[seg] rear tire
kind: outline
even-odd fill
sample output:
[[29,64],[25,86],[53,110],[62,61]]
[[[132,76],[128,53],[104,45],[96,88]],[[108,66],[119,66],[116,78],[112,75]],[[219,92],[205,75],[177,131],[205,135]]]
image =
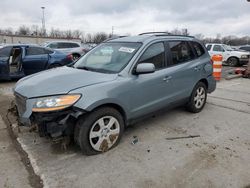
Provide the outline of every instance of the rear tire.
[[83,154],[88,155],[93,155],[102,153],[107,151],[117,146],[122,136],[124,129],[124,121],[122,116],[116,109],[109,107],[104,107],[95,110],[85,116],[82,117],[81,116],[76,125],[74,134],[75,140],[82,150]]
[[50,69],[56,68],[61,66],[62,65],[55,63],[57,64],[52,64],[49,66],[49,70]]
[[80,57],[80,55],[78,54],[72,54],[73,60],[74,61],[78,60]]
[[186,107],[189,112],[196,113],[200,112],[204,107],[206,103],[207,97],[207,89],[206,85],[202,82],[198,82],[194,88],[192,92],[191,96],[188,103]]

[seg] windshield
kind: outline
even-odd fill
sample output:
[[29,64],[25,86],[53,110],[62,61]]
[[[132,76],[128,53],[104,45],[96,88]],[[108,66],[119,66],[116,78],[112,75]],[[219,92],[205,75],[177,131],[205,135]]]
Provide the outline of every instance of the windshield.
[[233,51],[233,48],[232,47],[227,45],[223,45],[223,48],[227,51]]
[[101,44],[97,47],[92,50],[76,62],[74,66],[75,68],[88,70],[97,72],[110,73],[117,73],[121,71],[128,63],[137,51],[141,45],[141,43],[127,43],[123,42],[125,43],[105,43]]

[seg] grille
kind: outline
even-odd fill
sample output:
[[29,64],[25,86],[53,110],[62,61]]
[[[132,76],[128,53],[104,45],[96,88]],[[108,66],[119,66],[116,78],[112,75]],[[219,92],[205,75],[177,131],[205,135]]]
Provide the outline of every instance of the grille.
[[15,92],[14,94],[15,96],[15,100],[19,116],[21,116],[26,110],[26,98],[23,96]]

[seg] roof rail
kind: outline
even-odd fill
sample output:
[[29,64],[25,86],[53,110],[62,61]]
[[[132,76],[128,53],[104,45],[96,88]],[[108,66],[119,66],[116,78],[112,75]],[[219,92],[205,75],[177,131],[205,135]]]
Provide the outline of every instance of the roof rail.
[[114,36],[116,37],[112,37],[105,40],[102,42],[107,42],[111,40],[121,38],[126,37],[128,36]]
[[142,33],[138,35],[149,35],[150,34],[156,36],[172,36],[181,37],[185,37],[196,38],[193,36],[179,35],[172,34],[168,32],[144,32],[146,33]]
[[155,34],[162,34],[169,35],[171,33],[167,32],[144,32],[146,33],[141,33],[138,35],[142,35]]

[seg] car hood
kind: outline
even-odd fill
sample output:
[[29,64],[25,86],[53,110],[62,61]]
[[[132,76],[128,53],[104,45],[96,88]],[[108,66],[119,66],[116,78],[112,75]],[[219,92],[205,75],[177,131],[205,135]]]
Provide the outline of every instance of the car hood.
[[240,55],[250,55],[250,52],[244,51],[235,50],[230,52],[234,54],[237,55],[235,54]]
[[24,78],[17,82],[14,91],[20,94],[25,97],[30,98],[44,96],[52,95],[65,94],[75,89],[91,85],[114,80],[117,76],[117,74],[107,74],[94,72],[68,67],[63,67],[52,69],[35,74],[29,76]]

